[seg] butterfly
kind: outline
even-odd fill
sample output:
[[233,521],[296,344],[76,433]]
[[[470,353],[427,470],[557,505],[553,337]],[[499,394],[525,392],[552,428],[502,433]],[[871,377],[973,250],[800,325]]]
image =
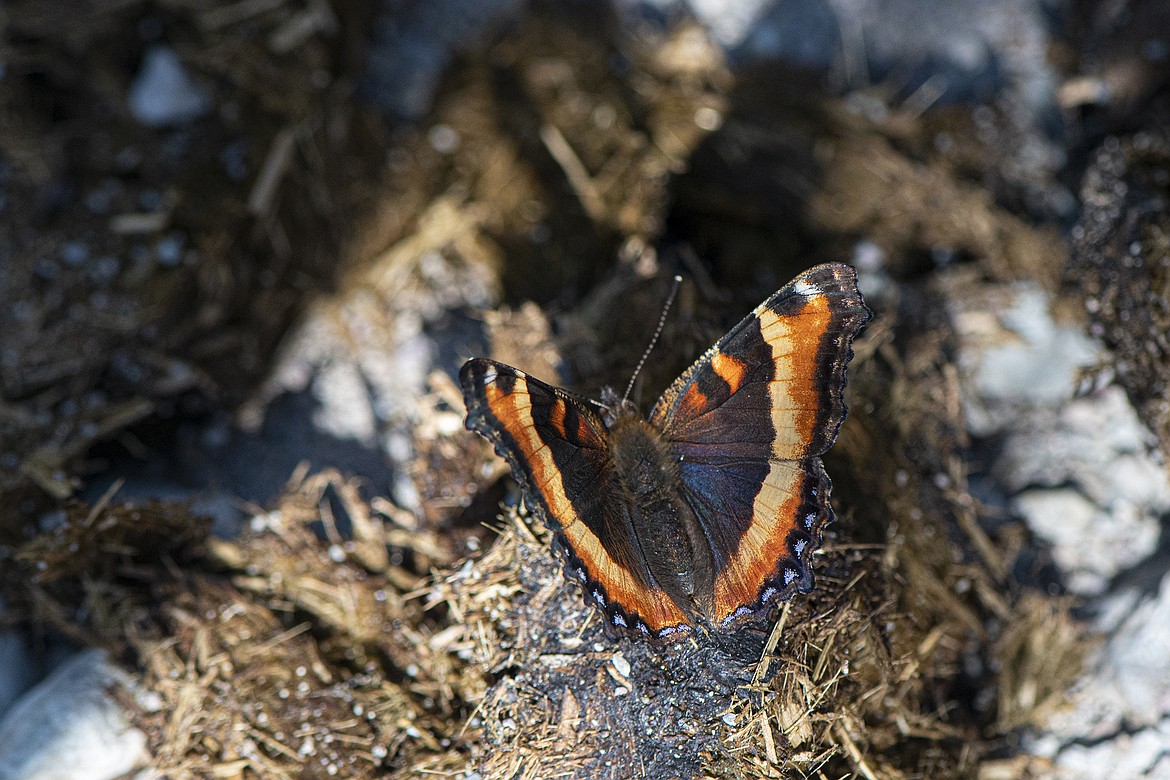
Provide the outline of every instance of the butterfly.
[[636,636],[676,639],[696,631],[724,633],[767,618],[778,604],[812,588],[811,554],[821,543],[822,528],[834,518],[830,502],[831,483],[820,458],[833,444],[847,411],[843,396],[852,340],[872,316],[858,291],[854,269],[841,263],[812,267],[772,295],[716,343],[664,392],[647,418],[610,390],[603,390],[601,402],[586,401],[512,367],[482,357],[467,361],[459,375],[467,410],[466,427],[486,437],[508,463],[531,511],[550,528],[567,577],[582,586],[586,599],[602,611],[608,627]]

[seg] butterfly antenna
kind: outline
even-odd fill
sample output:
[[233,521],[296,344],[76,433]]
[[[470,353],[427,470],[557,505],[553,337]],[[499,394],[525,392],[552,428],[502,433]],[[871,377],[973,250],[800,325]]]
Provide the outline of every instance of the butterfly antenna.
[[630,379],[622,399],[622,406],[626,403],[638,376],[662,332],[670,309],[679,289],[682,279],[680,275],[674,275],[671,291],[665,303],[656,329],[649,344],[642,355]]

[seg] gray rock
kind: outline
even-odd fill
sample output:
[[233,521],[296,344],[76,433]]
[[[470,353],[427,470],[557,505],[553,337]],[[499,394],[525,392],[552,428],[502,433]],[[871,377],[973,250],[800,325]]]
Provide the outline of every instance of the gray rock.
[[1087,664],[1086,672],[1070,694],[1069,704],[1051,718],[1044,733],[1024,745],[1030,752],[1053,762],[1050,777],[1062,780],[1087,780],[1104,776],[1135,778],[1170,778],[1170,575],[1164,577],[1156,594],[1142,596],[1128,590],[1108,600],[1097,622],[1100,629],[1112,632],[1106,642]]
[[473,4],[454,0],[433,0],[429,2],[405,4],[384,1],[374,24],[373,39],[368,49],[363,91],[374,103],[402,118],[419,120],[429,109],[443,72],[456,56],[486,39],[492,32],[516,14],[521,4],[516,0],[482,0]]
[[130,686],[131,682],[125,672],[109,663],[102,651],[87,650],[78,653],[62,664],[47,678],[17,701],[0,721],[0,780],[113,780],[141,765],[145,757],[146,737],[142,732],[132,727],[125,713],[108,693],[114,685]]
[[1142,425],[1123,390],[1111,385],[1084,397],[1075,397],[1082,369],[1105,361],[1104,351],[1073,324],[1058,324],[1050,317],[1048,294],[1034,284],[979,287],[976,294],[961,286],[954,290],[949,307],[960,345],[961,390],[968,428],[975,437],[998,436],[1001,442],[990,472],[1004,493],[1010,497],[1010,508],[1047,544],[1069,590],[1086,596],[1103,593],[1114,576],[1149,557],[1158,545],[1161,517],[1170,511],[1170,483],[1153,435]]

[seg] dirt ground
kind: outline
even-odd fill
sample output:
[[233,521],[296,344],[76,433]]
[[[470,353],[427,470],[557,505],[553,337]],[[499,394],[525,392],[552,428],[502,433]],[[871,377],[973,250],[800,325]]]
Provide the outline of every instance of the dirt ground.
[[[151,768],[166,778],[480,777],[485,778],[1007,778],[1052,776],[1052,762],[1027,746],[1067,700],[1101,636],[1046,540],[1020,517],[993,467],[1007,430],[972,428],[966,329],[1024,286],[1051,301],[1051,319],[1104,345],[1076,378],[1083,390],[1118,385],[1162,451],[1170,447],[1170,217],[1170,141],[1164,60],[1140,56],[1132,40],[1158,25],[1156,3],[1135,3],[1125,20],[1064,4],[1047,55],[1057,83],[1046,123],[1027,123],[1010,88],[979,100],[934,100],[890,74],[859,86],[773,59],[737,60],[698,21],[638,22],[601,4],[515,3],[464,29],[415,117],[386,108],[369,76],[377,30],[431,18],[419,3],[173,0],[76,4],[23,0],[7,8],[0,96],[0,624],[37,648],[100,647],[158,701],[121,701],[146,736]],[[857,264],[874,320],[855,344],[847,394],[851,413],[827,462],[837,517],[816,560],[817,589],[783,606],[774,628],[715,643],[659,645],[609,637],[549,551],[549,533],[521,510],[505,466],[464,424],[456,371],[468,357],[486,354],[589,396],[632,375],[677,273],[684,278],[677,303],[633,396],[643,408],[726,329],[802,268],[832,259]],[[162,42],[177,55],[207,102],[196,118],[150,128],[126,106],[145,56]]]

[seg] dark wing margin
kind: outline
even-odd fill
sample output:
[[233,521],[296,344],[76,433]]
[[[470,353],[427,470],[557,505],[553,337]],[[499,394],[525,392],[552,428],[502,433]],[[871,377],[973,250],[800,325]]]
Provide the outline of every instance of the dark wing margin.
[[[796,591],[809,592],[813,586],[810,555],[820,545],[822,528],[834,518],[829,501],[831,483],[819,458],[796,461],[762,461],[764,476],[756,477],[757,468],[745,468],[743,462],[726,463],[713,458],[705,462],[684,463],[680,468],[683,481],[683,496],[698,517],[714,550],[719,550],[713,596],[713,614],[706,616],[713,628],[725,630],[764,618],[776,603],[790,599]],[[739,490],[733,503],[723,493],[727,486]],[[752,478],[755,488],[743,488],[745,478]]]
[[678,459],[683,495],[704,529],[717,567],[712,624],[724,628],[756,619],[797,590],[811,590],[810,555],[819,546],[823,527],[834,518],[829,501],[831,484],[819,457],[833,444],[847,411],[844,399],[847,365],[852,356],[851,340],[872,316],[857,290],[855,270],[843,264],[824,264],[808,270],[765,301],[709,350],[665,392],[651,413],[651,422],[662,431]]
[[466,427],[491,440],[497,453],[506,459],[532,510],[554,533],[554,545],[564,559],[566,575],[583,587],[587,600],[603,610],[608,627],[650,636],[671,636],[691,630],[685,615],[655,584],[639,555],[627,517],[618,504],[619,498],[610,483],[608,436],[603,422],[575,397],[509,366],[485,359],[472,359],[463,366],[460,377],[467,413]]

